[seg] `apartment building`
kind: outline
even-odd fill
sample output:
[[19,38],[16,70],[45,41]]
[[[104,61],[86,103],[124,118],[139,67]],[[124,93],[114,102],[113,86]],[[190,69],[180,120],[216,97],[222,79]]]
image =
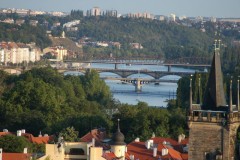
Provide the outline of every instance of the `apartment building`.
[[25,62],[34,62],[40,60],[40,49],[35,46],[35,44],[27,44],[11,42],[1,42],[0,45],[0,62],[5,64],[10,63],[15,64]]

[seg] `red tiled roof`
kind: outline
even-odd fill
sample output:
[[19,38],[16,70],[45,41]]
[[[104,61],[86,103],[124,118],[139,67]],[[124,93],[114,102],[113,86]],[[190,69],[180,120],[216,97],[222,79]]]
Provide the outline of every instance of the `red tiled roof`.
[[127,145],[127,151],[129,155],[134,155],[135,160],[136,159],[139,158],[141,160],[157,160],[160,154],[159,153],[158,151],[157,156],[158,157],[153,157],[153,151],[149,149],[149,151],[145,146],[145,142],[131,142],[131,143]]
[[181,156],[183,160],[188,160],[188,153],[181,153]]
[[102,141],[106,138],[106,134],[105,131],[102,131],[98,129],[92,129],[94,130],[90,130],[92,131],[87,133],[87,134],[80,138],[82,140],[80,141],[87,142],[91,142],[94,137],[95,139],[95,145],[97,146],[101,146],[106,148],[106,146],[105,146],[106,144],[103,144]]
[[29,160],[31,156],[30,154],[18,153],[3,153],[2,156],[3,160]]
[[3,136],[8,135],[13,133],[7,132],[0,132],[0,136]]
[[[128,154],[130,155],[134,155],[135,160],[136,159],[138,158],[141,160],[156,160],[159,158],[161,158],[163,160],[167,160],[171,159],[176,160],[182,160],[181,153],[166,145],[165,145],[161,143],[167,140],[168,143],[170,140],[171,145],[173,142],[173,145],[178,143],[175,140],[175,143],[173,139],[171,142],[170,139],[162,138],[153,138],[154,142],[154,144],[158,144],[157,152],[157,156],[155,157],[153,157],[153,149],[147,149],[145,146],[145,142],[131,142],[131,143],[127,145]],[[168,149],[168,154],[164,156],[162,156],[162,149]]]
[[25,134],[22,134],[22,136],[26,137],[30,142],[40,144],[46,144],[50,141],[53,140],[53,136],[47,136],[39,137],[35,137],[31,134],[27,133],[23,133]]
[[181,153],[177,151],[172,148],[168,147],[167,150],[168,148],[168,152],[171,158],[173,158],[175,160],[182,160]]
[[[33,143],[42,144],[46,144],[50,141],[53,140],[53,136],[47,136],[39,137],[35,137],[31,134],[27,133],[22,133],[21,136],[23,136],[29,140],[29,142]],[[9,132],[0,132],[0,136],[3,136],[11,134],[14,135],[13,133]]]
[[[107,152],[103,153],[103,156],[101,156],[107,160],[114,160],[118,159],[114,153],[112,152],[105,153]],[[126,151],[125,153],[125,158],[126,160],[130,160],[130,156]]]
[[168,142],[173,146],[179,145],[178,144],[178,142],[170,138],[156,137],[150,139],[153,140],[155,144],[163,144],[163,142]]
[[103,154],[103,158],[105,158],[107,160],[112,160],[117,158],[113,152],[108,152],[110,153],[105,153]]

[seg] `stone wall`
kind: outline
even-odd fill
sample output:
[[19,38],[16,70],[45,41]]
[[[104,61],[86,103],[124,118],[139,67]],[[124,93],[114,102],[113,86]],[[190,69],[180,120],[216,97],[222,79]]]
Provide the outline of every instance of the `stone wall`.
[[230,124],[224,127],[222,127],[221,123],[196,122],[191,122],[190,126],[189,124],[190,129],[189,138],[189,150],[188,152],[189,156],[189,160],[206,160],[206,154],[210,153],[215,156],[217,150],[221,151],[222,153],[222,159],[225,160],[233,160],[236,142],[236,135],[239,124],[240,123],[236,123]]
[[189,156],[189,160],[205,160],[206,154],[211,152],[212,153],[213,153],[218,149],[222,150],[222,135],[223,137],[222,131],[222,127],[216,123],[198,122],[192,122],[191,127],[190,125],[189,142],[189,153],[188,151]]

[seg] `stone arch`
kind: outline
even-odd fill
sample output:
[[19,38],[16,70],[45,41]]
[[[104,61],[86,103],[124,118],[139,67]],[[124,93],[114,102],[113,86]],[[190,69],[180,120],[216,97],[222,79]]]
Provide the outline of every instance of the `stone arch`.
[[77,76],[86,74],[82,71],[66,71],[62,73],[64,74],[62,75],[76,75]]
[[101,73],[111,73],[117,76],[121,77],[123,76],[119,74],[114,72],[110,72],[106,71],[107,72],[98,72],[100,76]]
[[[145,75],[150,77],[154,79],[156,78],[151,75],[152,74],[140,73],[140,74],[141,75]],[[134,73],[132,74],[127,76],[128,79],[129,77],[135,75],[139,75],[138,73]]]

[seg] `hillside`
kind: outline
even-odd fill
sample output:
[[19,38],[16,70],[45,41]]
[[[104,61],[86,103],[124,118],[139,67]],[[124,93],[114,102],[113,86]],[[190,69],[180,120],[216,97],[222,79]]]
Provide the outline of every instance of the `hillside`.
[[[121,43],[121,47],[120,51],[105,49],[106,53],[108,52],[112,53],[116,53],[120,56],[131,56],[152,55],[160,57],[164,57],[167,59],[172,59],[181,57],[202,56],[209,56],[209,49],[213,43],[213,39],[205,33],[203,33],[196,29],[182,26],[175,24],[177,23],[162,22],[157,20],[139,19],[118,18],[104,17],[85,17],[81,22],[78,33],[72,32],[68,32],[67,34],[72,37],[76,37],[78,39],[85,36],[90,37],[92,41],[112,41]],[[130,48],[130,43],[141,43],[144,49],[138,50]],[[88,48],[87,53],[92,51]],[[91,52],[97,52],[99,50],[94,50]]]
[[68,50],[75,52],[79,55],[82,55],[82,47],[77,46],[76,43],[68,38],[54,37],[49,37],[52,42],[52,46],[62,46]]
[[27,24],[22,25],[22,26],[11,24],[1,23],[0,21],[0,41],[11,41],[25,43],[35,42],[37,46],[41,48],[42,49],[50,45],[51,43],[51,42],[45,33],[46,33],[45,29],[40,26],[31,26]]

